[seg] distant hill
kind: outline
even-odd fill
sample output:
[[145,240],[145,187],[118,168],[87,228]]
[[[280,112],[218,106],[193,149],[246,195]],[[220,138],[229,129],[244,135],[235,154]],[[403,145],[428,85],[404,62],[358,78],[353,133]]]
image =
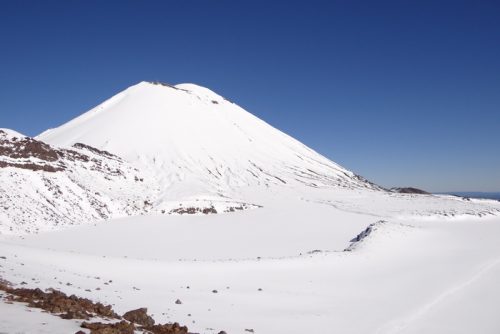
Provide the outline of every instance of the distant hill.
[[430,193],[420,189],[411,187],[397,187],[389,189],[392,192],[410,194],[424,194],[429,195]]

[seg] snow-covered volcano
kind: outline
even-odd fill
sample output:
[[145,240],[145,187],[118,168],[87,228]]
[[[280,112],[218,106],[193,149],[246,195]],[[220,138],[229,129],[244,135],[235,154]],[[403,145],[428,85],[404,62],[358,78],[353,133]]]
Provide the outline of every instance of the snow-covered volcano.
[[[17,286],[36,288],[58,287],[66,293],[109,302],[120,312],[147,305],[157,321],[179,321],[195,333],[216,334],[221,328],[230,333],[286,334],[319,333],[499,333],[498,310],[500,297],[497,281],[500,276],[500,201],[428,194],[408,187],[386,191],[338,165],[209,90],[193,84],[173,86],[143,82],[128,89],[61,127],[47,131],[33,139],[9,130],[0,130],[0,276]],[[20,305],[0,304],[0,332],[41,332],[28,323]],[[43,318],[46,332],[62,334],[79,330],[74,321],[66,325]]]
[[237,199],[248,196],[241,193],[243,188],[258,186],[265,188],[276,186],[295,188],[309,187],[320,188],[328,187],[377,188],[356,175],[317,153],[299,142],[210,90],[193,84],[182,84],[174,86],[156,83],[142,82],[116,95],[88,112],[57,128],[46,131],[37,138],[57,146],[70,146],[78,142],[111,152],[129,161],[151,170],[157,176],[161,189],[160,199],[174,200],[215,196]]
[[[274,214],[278,215],[273,219],[301,228],[292,231],[310,230],[312,223],[303,223],[316,215],[315,223],[330,225],[330,214],[325,212],[333,209],[351,213],[365,212],[369,218],[406,215],[478,215],[491,214],[496,210],[479,203],[470,203],[457,199],[420,196],[417,201],[410,196],[399,196],[373,184],[333,162],[208,89],[192,84],[172,86],[159,83],[142,82],[127,89],[82,115],[59,127],[45,131],[34,139],[5,129],[0,135],[0,204],[9,209],[0,214],[0,233],[33,232],[139,214],[202,214],[225,213],[258,208],[267,219]],[[356,227],[353,219],[345,219],[348,229],[340,229],[337,221],[336,237],[343,245],[356,230],[369,222],[365,220]],[[285,220],[279,215],[302,207]],[[245,219],[253,222],[255,217],[249,214]],[[328,236],[324,241],[327,247],[332,241]]]

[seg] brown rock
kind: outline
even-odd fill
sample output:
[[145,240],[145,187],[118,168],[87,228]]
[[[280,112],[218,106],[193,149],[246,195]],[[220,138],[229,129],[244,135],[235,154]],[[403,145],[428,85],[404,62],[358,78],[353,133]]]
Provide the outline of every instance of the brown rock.
[[134,325],[125,321],[121,321],[116,323],[107,323],[95,322],[93,323],[83,322],[81,326],[83,328],[90,329],[92,334],[134,334],[135,329],[136,329]]
[[174,324],[166,324],[160,325],[162,324],[146,327],[143,328],[155,334],[187,334],[189,329],[185,326],[181,326],[177,323],[172,323]]
[[123,316],[123,318],[130,321],[131,322],[145,326],[152,326],[156,323],[155,322],[153,318],[147,314],[147,308],[138,308],[140,309],[133,310],[126,312]]
[[61,317],[64,319],[88,319],[93,316],[98,316],[118,319],[118,315],[114,313],[111,306],[106,306],[100,303],[94,303],[88,299],[78,297],[74,295],[68,296],[62,292],[53,289],[49,289],[45,292],[39,289],[27,289],[23,288],[15,289],[6,286],[0,287],[0,289],[9,293],[8,300],[27,303],[29,307],[39,308],[55,314],[62,313]]

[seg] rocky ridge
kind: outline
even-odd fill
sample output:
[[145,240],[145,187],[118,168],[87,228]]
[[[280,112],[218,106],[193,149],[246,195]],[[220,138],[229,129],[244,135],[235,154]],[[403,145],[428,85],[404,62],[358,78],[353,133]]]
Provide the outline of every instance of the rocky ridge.
[[70,148],[58,148],[32,138],[0,130],[0,208],[4,209],[0,213],[0,234],[23,233],[37,232],[41,230],[70,225],[86,221],[90,222],[125,215],[141,214],[147,211],[151,186],[143,173],[117,156],[81,143],[76,143]]

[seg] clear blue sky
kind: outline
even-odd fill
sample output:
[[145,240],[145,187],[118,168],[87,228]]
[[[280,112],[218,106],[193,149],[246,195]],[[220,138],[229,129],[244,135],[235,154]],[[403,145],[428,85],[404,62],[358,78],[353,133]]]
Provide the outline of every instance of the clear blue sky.
[[84,112],[119,91],[142,80],[158,80],[171,83],[192,82],[209,87],[342,165],[384,186],[414,186],[433,191],[500,191],[500,1],[474,1],[272,1],[178,0],[172,1],[29,1],[0,1],[0,127],[12,128],[28,135],[36,135],[47,128],[56,126]]

